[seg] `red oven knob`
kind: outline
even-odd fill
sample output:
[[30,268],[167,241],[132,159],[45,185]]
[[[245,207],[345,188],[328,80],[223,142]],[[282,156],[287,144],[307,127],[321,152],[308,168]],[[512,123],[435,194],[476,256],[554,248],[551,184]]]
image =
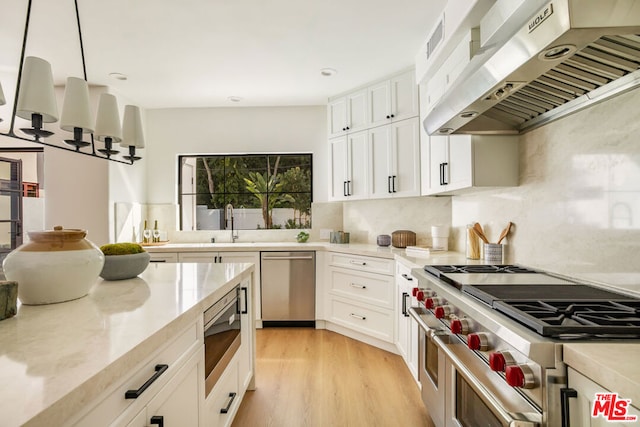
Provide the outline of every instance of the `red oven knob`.
[[457,319],[452,319],[450,322],[450,329],[452,333],[457,334],[467,335],[469,332],[469,324],[467,319],[459,319],[455,318]]
[[429,297],[424,300],[424,302],[425,308],[430,309],[432,309],[440,305],[444,305],[444,301],[442,298],[436,297]]
[[447,317],[452,311],[452,307],[449,305],[442,305],[435,307],[434,313],[436,318],[441,319]]
[[416,293],[416,297],[418,301],[424,301],[425,297],[424,295],[424,291],[422,290],[418,290]]
[[415,286],[412,290],[412,295],[413,297],[417,297],[417,295],[420,290],[420,288],[416,287]]
[[524,388],[533,388],[535,385],[535,380],[533,372],[528,365],[507,365],[505,369],[505,377],[508,384],[513,387]]
[[487,335],[483,333],[472,333],[467,336],[467,344],[469,349],[479,351],[485,351],[489,350],[489,341]]
[[489,365],[492,370],[498,372],[504,372],[507,365],[513,365],[517,364],[509,352],[503,351],[505,352],[494,352],[489,355]]

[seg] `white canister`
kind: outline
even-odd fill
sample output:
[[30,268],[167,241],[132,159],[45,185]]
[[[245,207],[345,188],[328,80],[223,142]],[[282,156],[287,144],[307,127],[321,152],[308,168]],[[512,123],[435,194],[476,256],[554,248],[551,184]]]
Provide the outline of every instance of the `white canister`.
[[431,234],[432,238],[443,237],[448,237],[449,235],[449,227],[445,225],[435,225],[431,227]]
[[448,245],[449,227],[445,225],[435,225],[431,227],[432,245],[433,250],[441,250],[448,251]]
[[21,246],[8,254],[3,263],[4,272],[7,279],[18,282],[18,297],[23,304],[34,305],[56,303],[75,299],[85,296],[96,281],[104,263],[104,255],[96,245],[85,239],[86,231],[75,229],[64,229],[60,226],[56,226],[53,230],[28,232],[30,242]]

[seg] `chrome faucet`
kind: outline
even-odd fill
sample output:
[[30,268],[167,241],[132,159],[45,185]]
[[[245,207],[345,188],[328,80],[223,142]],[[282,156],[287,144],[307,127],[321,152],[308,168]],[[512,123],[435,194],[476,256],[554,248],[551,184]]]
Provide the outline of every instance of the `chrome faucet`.
[[229,203],[228,205],[227,203],[225,210],[226,226],[227,230],[229,227],[229,223],[230,221],[231,229],[231,242],[235,244],[235,240],[239,237],[237,233],[234,232],[234,210],[233,205]]

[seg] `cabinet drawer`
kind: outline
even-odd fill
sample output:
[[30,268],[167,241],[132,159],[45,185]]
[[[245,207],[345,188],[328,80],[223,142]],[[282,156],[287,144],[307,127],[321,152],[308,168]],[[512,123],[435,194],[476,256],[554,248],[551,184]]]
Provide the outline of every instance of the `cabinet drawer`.
[[330,301],[330,320],[337,324],[359,331],[373,337],[392,343],[394,342],[393,329],[394,331],[393,311],[385,309],[378,309],[374,307],[365,307],[335,298]]
[[240,402],[238,360],[238,355],[236,354],[229,364],[205,401],[205,412],[204,417],[206,426],[210,426],[225,427],[230,425],[239,406]]
[[330,253],[329,264],[333,266],[349,268],[356,270],[389,275],[394,275],[394,260],[390,259],[378,258],[355,255],[336,253]]
[[153,262],[162,262],[177,263],[178,261],[178,255],[177,253],[153,252],[149,252],[150,256],[150,261]]
[[[127,409],[135,402],[148,402],[168,381],[186,361],[188,356],[196,349],[198,345],[202,345],[197,333],[197,324],[194,323],[169,344],[144,361],[129,372],[125,372],[122,376],[124,380],[105,394],[102,398],[97,398],[97,405],[75,425],[79,426],[92,425],[126,425],[133,415]],[[157,372],[155,366],[165,364],[169,367],[137,398],[125,399],[125,393],[129,390],[134,390],[138,389]],[[118,419],[113,419],[122,414]]]
[[370,303],[387,308],[393,308],[393,278],[386,276],[364,272],[355,272],[351,270],[332,268],[330,271],[330,281],[331,285],[330,292],[335,295],[356,299],[357,301]]

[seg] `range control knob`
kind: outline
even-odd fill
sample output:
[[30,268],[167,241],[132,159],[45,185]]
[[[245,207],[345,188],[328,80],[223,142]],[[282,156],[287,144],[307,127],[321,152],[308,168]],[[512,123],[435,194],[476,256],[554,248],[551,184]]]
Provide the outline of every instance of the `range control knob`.
[[523,388],[527,389],[535,387],[535,378],[533,372],[529,366],[524,364],[520,365],[507,365],[505,369],[505,377],[508,384],[513,387]]
[[515,360],[508,351],[504,351],[502,352],[494,352],[489,355],[489,365],[492,370],[498,372],[504,372],[506,367],[510,365],[516,365]]
[[418,293],[421,289],[417,287],[414,287],[412,290],[412,295],[413,297],[417,297]]
[[448,316],[452,313],[452,307],[449,305],[444,304],[446,305],[440,305],[436,307],[434,313],[436,318],[440,319],[444,318]]
[[455,318],[450,321],[450,329],[452,333],[457,334],[467,335],[469,332],[469,323],[467,319],[461,319]]
[[467,344],[469,349],[479,351],[485,351],[489,350],[489,341],[488,336],[484,333],[470,333],[467,337]]
[[432,296],[425,299],[424,302],[425,308],[430,309],[432,309],[436,307],[444,304],[444,300],[441,298]]

